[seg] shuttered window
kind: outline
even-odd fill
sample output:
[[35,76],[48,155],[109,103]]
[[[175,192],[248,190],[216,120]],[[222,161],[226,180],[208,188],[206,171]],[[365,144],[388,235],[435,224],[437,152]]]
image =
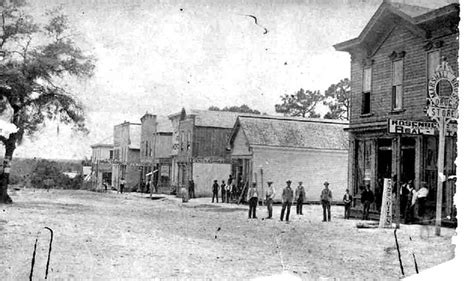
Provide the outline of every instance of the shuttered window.
[[402,109],[403,91],[403,60],[398,60],[393,62],[392,66],[392,109],[394,110],[398,110]]
[[434,74],[438,65],[440,64],[440,53],[439,51],[436,51],[428,53],[428,58],[427,73],[428,77],[426,78],[430,79]]
[[363,80],[363,89],[362,87],[363,92],[371,92],[371,82],[372,74],[371,67],[369,67],[364,69]]
[[370,113],[370,105],[371,85],[372,71],[371,67],[365,67],[363,71],[363,75],[362,96],[362,105],[361,112],[362,114],[366,114]]

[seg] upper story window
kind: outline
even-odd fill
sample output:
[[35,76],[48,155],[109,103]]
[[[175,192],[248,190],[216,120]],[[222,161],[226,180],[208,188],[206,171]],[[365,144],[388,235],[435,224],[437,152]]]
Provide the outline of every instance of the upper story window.
[[436,70],[440,63],[440,51],[438,50],[436,51],[435,51],[428,53],[427,66],[427,76],[428,80],[433,76]]
[[110,150],[109,153],[109,159],[112,160],[113,158],[113,150]]
[[[436,70],[436,68],[440,65],[441,61],[440,52],[438,49],[437,51],[429,52],[427,58],[427,80],[429,81],[434,74]],[[437,84],[436,87],[436,92],[440,93],[439,92],[439,84]]]
[[190,150],[191,146],[191,134],[189,131],[187,134],[187,150]]
[[372,80],[372,68],[370,67],[365,67],[363,71],[363,75],[362,96],[362,102],[361,113],[363,114],[367,114],[371,112],[370,100]]
[[403,60],[401,59],[392,62],[392,109],[395,110],[401,110],[402,108],[403,96]]

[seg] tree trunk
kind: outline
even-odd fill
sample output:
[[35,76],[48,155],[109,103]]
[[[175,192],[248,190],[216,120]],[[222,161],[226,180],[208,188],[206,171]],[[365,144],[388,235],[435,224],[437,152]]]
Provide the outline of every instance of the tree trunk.
[[8,194],[8,188],[10,172],[11,161],[12,159],[13,153],[16,147],[14,137],[10,135],[10,138],[4,143],[5,147],[5,154],[2,167],[0,170],[0,204],[4,203],[5,204],[11,204],[12,200]]

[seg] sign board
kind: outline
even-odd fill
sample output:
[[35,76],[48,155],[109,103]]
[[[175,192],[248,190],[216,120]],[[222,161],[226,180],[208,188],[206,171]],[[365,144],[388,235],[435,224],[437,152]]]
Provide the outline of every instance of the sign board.
[[370,181],[371,179],[371,173],[370,169],[366,169],[364,173],[364,180],[366,181]]
[[162,176],[169,177],[170,172],[168,171],[170,171],[170,167],[167,165],[162,165],[160,168],[160,175]]
[[393,206],[392,197],[392,186],[391,179],[387,178],[384,178],[383,185],[383,193],[381,211],[380,213],[379,228],[388,228],[392,227],[392,204]]
[[[448,63],[444,61],[437,68],[434,74],[429,81],[428,86],[428,100],[429,104],[427,112],[427,115],[433,119],[438,120],[442,118],[446,120],[450,120],[457,119],[459,115],[457,110],[459,102],[458,91],[458,80]],[[448,83],[449,87],[449,93],[445,93],[441,96],[439,92],[441,87],[440,83]]]
[[[437,124],[434,122],[428,121],[430,122],[420,121],[402,120],[388,119],[388,132],[391,133],[401,134],[422,135],[437,135]],[[446,136],[453,136],[457,134],[457,124],[448,123],[447,127]]]

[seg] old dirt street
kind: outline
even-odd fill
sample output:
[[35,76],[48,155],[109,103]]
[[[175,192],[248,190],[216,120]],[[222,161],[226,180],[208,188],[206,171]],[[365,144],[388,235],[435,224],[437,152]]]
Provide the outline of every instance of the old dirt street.
[[[293,207],[289,225],[276,219],[261,220],[267,214],[263,206],[257,208],[258,220],[247,220],[247,206],[228,204],[210,204],[210,198],[200,198],[185,204],[170,196],[150,201],[148,196],[137,194],[100,193],[81,191],[20,189],[11,192],[14,204],[1,206],[0,215],[0,270],[3,280],[26,280],[30,274],[32,251],[38,231],[47,226],[54,230],[54,237],[48,278],[101,279],[132,278],[136,279],[159,278],[183,278],[246,279],[279,274],[286,270],[304,279],[314,279],[320,277],[356,278],[401,278],[398,259],[392,230],[360,229],[355,228],[357,220],[343,220],[343,207],[333,206],[333,220],[329,223],[323,223],[321,205],[304,206],[304,216],[297,216]],[[412,253],[416,255],[419,269],[423,270],[453,258],[455,249],[450,240],[455,230],[443,229],[443,237],[435,237],[433,229],[412,225],[403,225],[398,233],[401,252],[406,274],[415,274]],[[43,278],[47,255],[49,236],[45,230],[40,233],[34,272],[35,278]],[[275,206],[274,211],[278,216],[281,206]]]

